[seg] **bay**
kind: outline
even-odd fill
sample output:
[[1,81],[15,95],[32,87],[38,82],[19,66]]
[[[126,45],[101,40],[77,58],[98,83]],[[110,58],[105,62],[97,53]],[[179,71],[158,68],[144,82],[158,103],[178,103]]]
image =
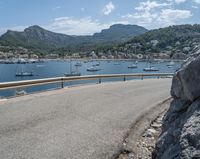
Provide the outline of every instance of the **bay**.
[[[83,75],[87,75],[110,74],[117,74],[140,73],[149,73],[142,70],[150,65],[155,67],[160,70],[155,73],[173,73],[181,66],[182,62],[174,62],[173,66],[168,67],[169,61],[163,62],[157,62],[149,63],[145,61],[141,62],[121,60],[122,61],[114,60],[95,60],[91,61],[77,60],[71,60],[73,61],[65,60],[49,60],[42,63],[22,64],[0,64],[0,82],[6,82],[26,80],[37,79],[57,77],[61,77],[65,74],[70,73],[70,64],[73,71],[77,70]],[[47,85],[38,86],[34,87],[24,88],[20,89],[28,93],[51,89],[59,88],[61,84],[49,84]],[[34,74],[34,76],[26,77],[15,77],[16,72],[20,70],[23,66],[23,71],[32,71]],[[5,97],[12,96],[16,94],[16,90],[5,90],[7,91],[0,91],[0,96]],[[89,83],[94,83],[98,82],[94,80],[92,81],[81,81],[71,82],[65,83],[65,86],[69,86],[73,85]],[[96,64],[100,66],[94,66],[101,69],[99,71],[89,72],[86,70]],[[129,66],[137,63],[137,68],[133,69],[127,67]],[[112,81],[121,80],[123,79],[103,79],[103,81]],[[77,63],[83,66],[77,67],[75,66]],[[128,79],[133,79],[132,77]],[[150,72],[153,73],[155,72]]]

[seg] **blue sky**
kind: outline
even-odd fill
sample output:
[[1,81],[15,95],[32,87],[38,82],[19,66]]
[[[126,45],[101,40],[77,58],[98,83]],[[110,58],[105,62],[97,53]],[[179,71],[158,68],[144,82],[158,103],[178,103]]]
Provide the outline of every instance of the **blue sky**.
[[55,32],[73,35],[90,35],[96,32],[98,32],[116,23],[129,24],[135,24],[143,26],[149,29],[164,27],[177,24],[191,24],[200,23],[199,16],[200,18],[200,0],[0,0],[0,34],[5,33],[8,29],[20,31],[29,26],[34,25],[39,25],[47,29]]

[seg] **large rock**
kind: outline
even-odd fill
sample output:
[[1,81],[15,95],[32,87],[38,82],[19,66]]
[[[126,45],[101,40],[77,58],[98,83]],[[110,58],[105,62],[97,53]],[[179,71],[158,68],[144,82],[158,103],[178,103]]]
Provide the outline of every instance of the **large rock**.
[[[163,131],[157,142],[156,147],[155,153],[154,154],[154,158],[159,159],[198,159],[194,157],[200,156],[200,100],[198,100],[191,104],[187,103],[182,104],[185,106],[182,110],[175,110],[171,108],[170,109],[164,118]],[[171,106],[171,107],[175,106],[173,102]],[[181,102],[177,105],[180,107],[182,105],[179,105]]]
[[173,78],[171,90],[171,94],[174,99],[171,103],[170,107],[163,120],[162,132],[156,144],[156,148],[153,154],[153,159],[200,159],[200,56],[194,55],[183,64],[182,68],[177,71]]
[[194,57],[190,58],[182,67],[179,71],[175,73],[172,84],[171,93],[172,97],[173,97],[177,99],[181,99],[188,100],[192,101],[199,97],[200,97],[200,56],[198,56],[198,57],[194,59]]

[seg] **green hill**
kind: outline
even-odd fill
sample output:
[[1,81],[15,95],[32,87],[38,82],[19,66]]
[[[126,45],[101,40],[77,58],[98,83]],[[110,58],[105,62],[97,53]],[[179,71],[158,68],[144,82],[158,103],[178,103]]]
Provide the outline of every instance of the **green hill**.
[[126,41],[133,37],[146,32],[148,30],[140,26],[134,25],[127,25],[117,24],[112,26],[108,29],[102,30],[102,32],[98,33],[96,33],[92,36],[74,36],[61,34],[52,32],[35,25],[25,29],[23,32],[20,32],[8,30],[7,32],[0,37],[0,45],[6,46],[19,47],[23,47],[28,49],[34,52],[48,53],[50,52],[59,53],[65,51],[82,51],[91,50],[94,48],[101,46],[109,46],[113,44],[115,44]]
[[197,47],[200,43],[200,25],[196,24],[194,25],[180,25],[157,29],[149,31],[141,35],[135,37],[130,40],[129,41],[112,48],[113,53],[115,51],[121,51],[126,50],[126,52],[133,53],[143,53],[141,54],[148,53],[157,53],[169,51],[173,54],[175,52],[182,52],[187,54]]

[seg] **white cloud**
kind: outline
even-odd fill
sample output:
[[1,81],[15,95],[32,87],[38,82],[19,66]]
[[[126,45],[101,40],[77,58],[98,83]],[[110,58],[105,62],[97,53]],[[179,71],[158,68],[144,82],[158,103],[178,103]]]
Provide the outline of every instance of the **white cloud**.
[[149,29],[161,27],[165,27],[171,25],[179,24],[186,19],[191,17],[192,15],[191,11],[189,10],[172,9],[173,5],[175,2],[178,3],[184,2],[187,0],[166,0],[166,3],[159,3],[155,1],[148,0],[144,2],[140,2],[138,7],[135,8],[136,12],[122,16],[120,17],[123,19],[125,19],[131,22],[131,23],[135,23],[139,25],[141,25],[145,27],[148,27]]
[[122,16],[123,20],[125,17],[125,19],[129,19],[129,20],[134,22],[134,20],[136,24],[140,25],[144,25],[146,26],[148,24],[153,22],[158,16],[156,13],[152,14],[149,12],[142,12],[144,13],[140,13],[128,14],[124,16]]
[[[113,21],[109,23],[101,23],[97,20],[94,20],[90,17],[79,18],[67,17],[57,17],[59,18],[55,18],[52,23],[45,25],[39,25],[42,27],[46,29],[54,32],[61,33],[69,35],[91,35],[97,32],[99,32],[103,29],[106,29],[110,27],[111,25],[116,24],[130,24],[129,22],[125,20],[117,21]],[[0,28],[0,35],[4,33],[9,29],[9,30],[18,31],[22,31],[26,28],[30,26],[31,25],[26,25],[28,26],[20,26],[8,27]]]
[[102,24],[97,21],[99,20],[94,20],[90,17],[81,18],[79,19],[71,17],[58,17],[60,18],[55,18],[52,24],[45,26],[43,26],[49,30],[60,33],[62,33],[70,35],[92,35],[93,33],[101,31],[101,30],[109,27],[111,25],[109,24]]
[[192,8],[197,9],[198,9],[198,7],[193,5]]
[[200,4],[200,0],[194,0],[194,2]]
[[115,9],[115,5],[111,2],[110,2],[107,4],[106,5],[103,9],[102,11],[104,15],[109,15],[111,13],[113,13],[111,12]]
[[179,21],[183,19],[186,19],[191,17],[192,15],[191,11],[187,10],[170,9],[169,9],[163,9],[160,14],[158,20],[158,22],[169,25],[171,25],[175,24]]
[[166,0],[169,2],[167,3],[157,3],[156,1],[152,1],[148,0],[145,2],[140,2],[138,7],[135,8],[136,12],[122,16],[121,17],[122,19],[126,19],[127,20],[131,23],[135,23],[139,25],[141,25],[145,27],[148,27],[149,29],[161,27],[165,27],[171,25],[179,24],[186,19],[192,16],[192,14],[190,10],[186,10],[172,9],[172,0]]
[[138,7],[135,8],[136,10],[141,11],[149,11],[155,8],[160,8],[168,6],[171,6],[171,3],[158,3],[155,1],[151,1],[149,0],[145,2],[140,2]]
[[182,3],[186,2],[188,0],[175,0],[175,2],[179,4]]

